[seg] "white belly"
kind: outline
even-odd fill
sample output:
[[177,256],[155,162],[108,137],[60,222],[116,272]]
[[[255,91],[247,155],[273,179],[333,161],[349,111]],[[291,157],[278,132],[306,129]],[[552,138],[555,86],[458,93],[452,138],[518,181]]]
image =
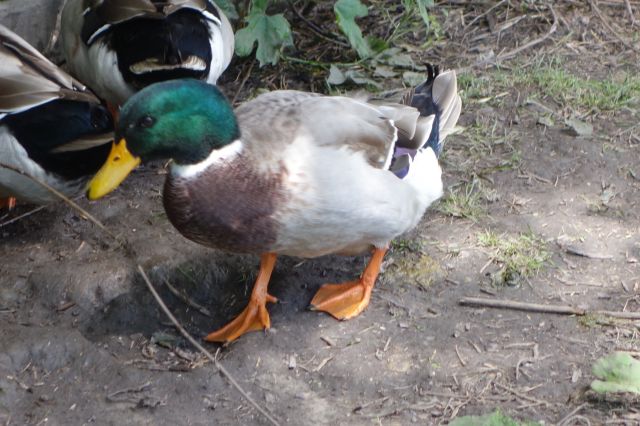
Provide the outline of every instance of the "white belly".
[[432,152],[421,159],[421,171],[402,180],[386,170],[376,169],[369,165],[361,154],[343,149],[337,150],[333,147],[320,147],[307,143],[301,142],[292,144],[285,156],[288,175],[284,186],[293,198],[287,201],[288,208],[278,212],[276,218],[279,224],[278,238],[273,251],[283,254],[305,257],[314,257],[331,253],[356,254],[372,246],[381,247],[388,245],[391,240],[414,227],[422,217],[427,207],[442,194],[441,170]]

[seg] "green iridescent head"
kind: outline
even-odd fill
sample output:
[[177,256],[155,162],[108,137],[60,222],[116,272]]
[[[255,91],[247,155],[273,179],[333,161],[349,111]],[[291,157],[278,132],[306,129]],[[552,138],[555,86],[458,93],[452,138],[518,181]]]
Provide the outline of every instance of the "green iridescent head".
[[212,150],[218,149],[236,140],[240,135],[233,109],[228,101],[217,87],[194,79],[181,79],[154,84],[147,87],[130,98],[122,108],[116,132],[116,141],[124,139],[131,154],[144,160],[163,159],[173,159],[176,163],[184,165],[194,164],[206,159]]

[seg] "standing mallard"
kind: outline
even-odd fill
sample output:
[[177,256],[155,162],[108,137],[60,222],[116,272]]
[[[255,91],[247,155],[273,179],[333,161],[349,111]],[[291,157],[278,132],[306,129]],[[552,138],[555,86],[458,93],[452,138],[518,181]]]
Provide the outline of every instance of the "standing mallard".
[[235,320],[205,338],[210,341],[231,341],[248,331],[271,326],[265,303],[277,300],[266,291],[277,254],[305,257],[314,257],[332,253],[355,254],[373,248],[373,256],[359,279],[341,284],[327,284],[321,287],[311,302],[312,308],[327,312],[339,319],[353,318],[366,308],[385,253],[392,239],[416,226],[428,206],[441,196],[443,186],[437,157],[444,139],[457,122],[461,108],[454,71],[439,73],[431,68],[429,79],[404,98],[409,105],[393,104],[376,105],[344,97],[323,96],[295,91],[277,91],[262,95],[240,106],[235,112],[217,88],[192,80],[181,80],[161,83],[148,87],[132,97],[123,108],[110,158],[90,183],[88,197],[98,199],[117,187],[142,160],[173,158],[164,189],[164,206],[170,221],[186,237],[200,244],[229,251],[262,254],[260,269],[248,306]]
[[213,85],[230,63],[234,48],[234,34],[228,19],[212,0],[68,0],[63,8],[61,27],[62,46],[71,74],[84,82],[113,107],[120,105],[135,92],[152,83],[179,78],[197,78]]
[[70,195],[82,188],[87,176],[95,173],[107,157],[113,135],[113,123],[109,112],[87,88],[54,65],[25,41],[5,27],[0,25],[0,205],[12,205],[16,199],[38,204],[43,204],[57,200],[56,196],[39,184],[7,167],[19,170],[48,184],[66,195]]

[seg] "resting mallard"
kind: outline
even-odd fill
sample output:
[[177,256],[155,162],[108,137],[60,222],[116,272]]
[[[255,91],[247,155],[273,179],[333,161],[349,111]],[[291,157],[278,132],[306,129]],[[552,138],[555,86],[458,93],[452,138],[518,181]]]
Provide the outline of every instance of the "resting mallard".
[[235,112],[217,88],[192,80],[164,82],[146,88],[130,99],[123,107],[114,145],[108,161],[89,184],[88,198],[100,198],[115,188],[142,160],[173,158],[173,163],[164,186],[164,206],[170,221],[187,238],[207,246],[235,252],[262,254],[260,270],[248,305],[238,318],[205,338],[210,341],[231,341],[247,331],[268,328],[270,321],[265,304],[277,300],[266,292],[277,254],[305,257],[314,257],[332,253],[357,254],[373,247],[373,255],[360,279],[342,284],[325,284],[310,302],[313,309],[327,312],[340,320],[354,317],[366,308],[385,253],[392,239],[416,226],[428,206],[441,196],[443,186],[437,157],[443,140],[457,122],[461,107],[454,71],[439,74],[431,69],[429,79],[404,98],[408,105],[392,104],[376,105],[345,97],[332,97],[293,91],[277,91],[262,95],[240,106]]
[[84,82],[113,107],[120,105],[136,91],[152,83],[177,78],[195,78],[214,84],[230,63],[234,48],[234,35],[228,19],[212,0],[68,0],[62,12],[61,31],[62,46],[71,74]]
[[34,181],[4,166],[22,171],[46,183],[69,196],[81,189],[86,181],[83,177],[95,174],[107,157],[113,136],[113,123],[109,112],[91,92],[49,61],[25,41],[0,24],[0,205],[14,205],[15,198],[37,204],[44,204],[58,199],[55,195]]

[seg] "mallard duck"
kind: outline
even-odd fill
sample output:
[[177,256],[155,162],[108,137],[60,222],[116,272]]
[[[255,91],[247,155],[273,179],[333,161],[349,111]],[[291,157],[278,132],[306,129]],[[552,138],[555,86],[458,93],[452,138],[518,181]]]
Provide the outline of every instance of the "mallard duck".
[[16,198],[31,203],[44,204],[58,199],[53,193],[31,179],[17,172],[19,170],[44,182],[65,194],[70,195],[83,188],[87,175],[94,175],[107,158],[113,136],[113,123],[109,112],[87,88],[54,65],[25,41],[5,27],[0,25],[0,194],[1,204],[11,206]]
[[135,92],[151,83],[177,78],[195,78],[214,84],[230,63],[234,48],[234,34],[228,19],[212,0],[68,0],[63,10],[61,24],[61,38],[63,51],[71,74],[87,84],[99,96],[116,108]]
[[310,258],[333,253],[357,254],[373,248],[372,257],[359,279],[341,284],[324,284],[311,301],[312,309],[326,312],[339,319],[350,319],[366,309],[385,253],[393,239],[416,226],[428,206],[441,196],[443,187],[438,159],[443,140],[457,122],[461,108],[454,71],[439,73],[431,68],[429,79],[404,97],[406,104],[373,104],[345,97],[329,96],[286,90],[263,94],[234,110],[218,89],[194,80],[179,80],[152,85],[132,97],[124,106],[109,159],[88,185],[88,198],[98,199],[114,189],[143,160],[173,158],[164,189],[164,206],[171,223],[187,238],[206,246],[234,252],[261,254],[260,269],[247,307],[235,320],[206,337],[207,341],[228,342],[248,331],[267,328],[271,325],[265,303],[277,301],[266,290],[278,254]]

